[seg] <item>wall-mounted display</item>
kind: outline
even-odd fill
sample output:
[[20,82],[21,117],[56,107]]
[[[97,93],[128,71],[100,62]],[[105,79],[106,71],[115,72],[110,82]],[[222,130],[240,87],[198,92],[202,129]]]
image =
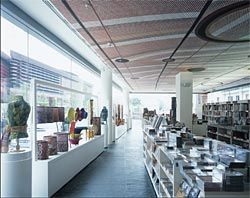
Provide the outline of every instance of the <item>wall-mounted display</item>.
[[115,120],[116,118],[115,122],[117,126],[122,125],[124,124],[125,120],[123,118],[123,105],[118,104],[117,107],[116,109],[115,107]]
[[94,133],[94,135],[101,135],[101,118],[99,117],[93,117],[93,128],[92,126]]
[[90,124],[94,123],[93,122],[93,102],[94,102],[92,98],[90,101]]

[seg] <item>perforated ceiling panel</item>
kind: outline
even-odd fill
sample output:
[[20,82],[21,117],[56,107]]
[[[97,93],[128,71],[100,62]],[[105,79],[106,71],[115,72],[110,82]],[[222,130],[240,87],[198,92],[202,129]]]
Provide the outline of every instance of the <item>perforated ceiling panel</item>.
[[[169,58],[175,49],[184,37],[206,3],[206,0],[184,0],[180,1],[174,0],[128,0],[124,1],[118,0],[94,0],[90,1],[78,0],[67,0],[66,2],[87,30],[97,42],[99,46],[88,36],[86,32],[72,15],[62,1],[56,0],[51,0],[52,3],[71,25],[93,48],[112,68],[114,63],[123,76],[135,91],[155,91],[157,79],[160,78],[157,87],[157,91],[175,91],[175,76],[178,72],[185,71],[190,68],[205,67],[204,71],[194,73],[194,91],[205,91],[209,89],[213,86],[218,86],[218,81],[229,82],[236,79],[229,75],[237,72],[237,79],[250,75],[250,70],[245,69],[249,66],[249,43],[241,43],[243,44],[231,43],[230,44],[209,42],[197,37],[194,30],[191,33],[174,55],[175,61],[168,64],[160,77],[159,75],[165,64],[161,59]],[[244,37],[249,34],[249,7],[244,10],[240,11],[236,14],[229,15],[213,24],[210,28],[211,34],[215,34],[232,39]],[[237,0],[225,0],[221,1],[215,1],[209,6],[201,20],[215,11],[236,2],[241,2]],[[130,61],[126,63],[118,63],[114,60],[121,57],[125,58]],[[210,85],[206,87],[205,82]],[[237,71],[245,71],[242,73]],[[210,84],[207,82],[215,82]]]

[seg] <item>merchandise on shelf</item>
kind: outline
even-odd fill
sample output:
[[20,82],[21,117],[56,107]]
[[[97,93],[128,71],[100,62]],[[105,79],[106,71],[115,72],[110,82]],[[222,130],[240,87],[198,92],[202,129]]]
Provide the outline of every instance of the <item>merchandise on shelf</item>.
[[[244,189],[245,179],[249,178],[250,156],[250,151],[236,146],[229,145],[220,141],[206,138],[201,142],[199,137],[189,135],[189,131],[184,134],[184,131],[178,130],[173,132],[169,127],[163,136],[162,128],[154,134],[150,134],[147,129],[144,129],[143,136],[143,150],[144,162],[153,186],[158,197],[166,196],[167,197],[209,197],[211,193],[216,193],[217,196],[224,195],[233,191],[234,193],[241,192],[245,195],[249,189]],[[184,142],[181,148],[177,148],[178,136]],[[193,142],[193,145],[189,147],[184,148],[185,142]],[[170,149],[169,145],[173,145]],[[158,141],[161,139],[165,141]]]

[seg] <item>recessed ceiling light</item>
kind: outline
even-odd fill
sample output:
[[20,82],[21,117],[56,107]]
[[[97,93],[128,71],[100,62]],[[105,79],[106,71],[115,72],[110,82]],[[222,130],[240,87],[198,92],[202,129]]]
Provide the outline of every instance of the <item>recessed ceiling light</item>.
[[164,62],[174,62],[176,60],[173,58],[166,58],[161,60]]
[[112,42],[108,42],[107,45],[110,47],[113,45]]
[[130,79],[134,80],[138,80],[140,78],[138,77],[131,77]]
[[205,68],[199,67],[195,68],[192,68],[186,69],[190,72],[200,72],[205,70]]
[[116,62],[123,63],[129,62],[129,60],[124,58],[119,58],[115,60]]

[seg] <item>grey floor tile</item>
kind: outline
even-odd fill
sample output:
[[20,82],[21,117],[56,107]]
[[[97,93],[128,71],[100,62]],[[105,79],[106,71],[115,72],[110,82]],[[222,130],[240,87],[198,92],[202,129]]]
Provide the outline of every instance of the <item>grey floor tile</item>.
[[156,197],[150,180],[143,163],[142,146],[142,137],[141,122],[137,123],[137,126],[133,121],[133,129],[129,131],[120,138],[113,144],[112,144],[96,159],[55,194],[53,197],[144,197]]

